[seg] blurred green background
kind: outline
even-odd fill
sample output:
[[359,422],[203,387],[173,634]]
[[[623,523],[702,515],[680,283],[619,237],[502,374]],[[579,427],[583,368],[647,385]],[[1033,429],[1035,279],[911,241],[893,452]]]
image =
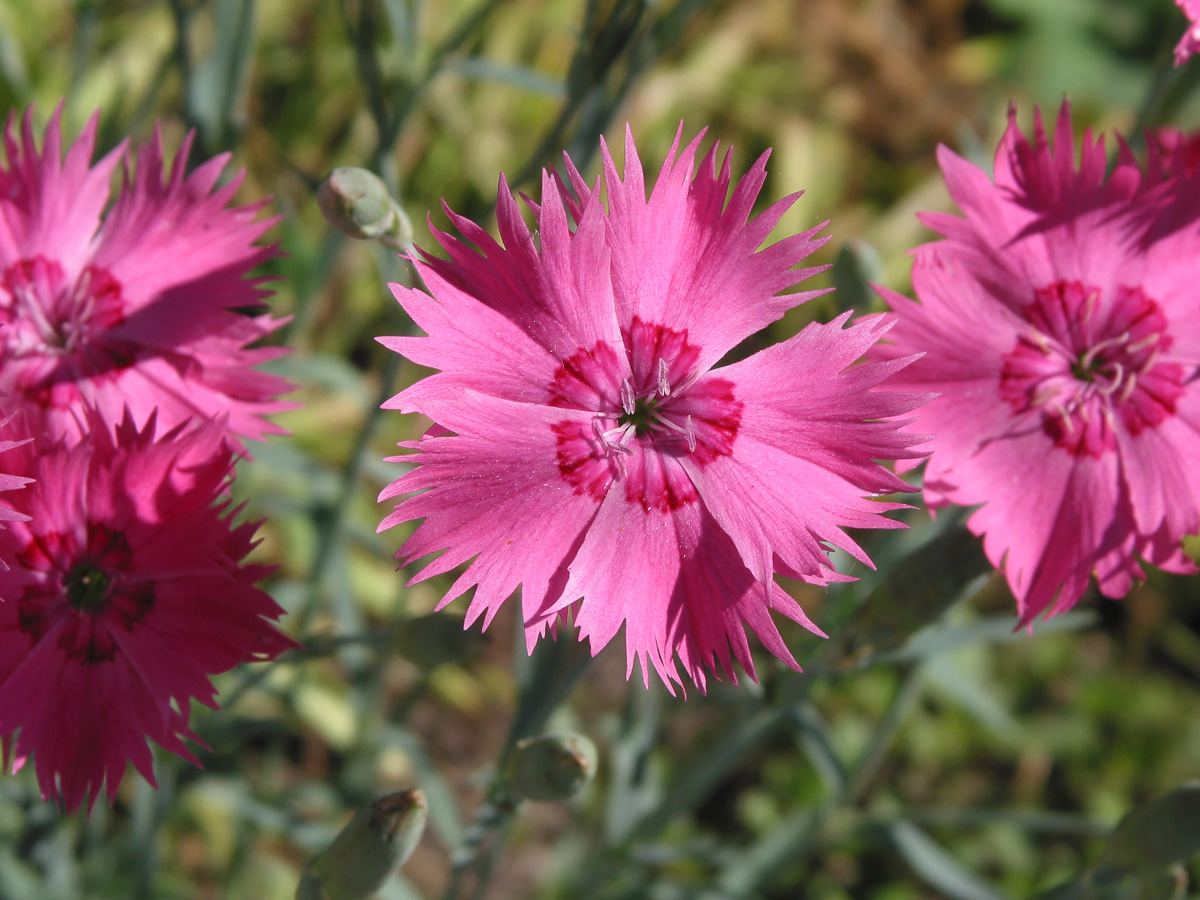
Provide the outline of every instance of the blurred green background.
[[[419,851],[381,898],[440,897],[530,671],[509,609],[483,634],[461,631],[462,601],[432,617],[444,580],[405,589],[391,559],[405,529],[377,535],[377,492],[402,470],[380,459],[423,426],[377,404],[422,374],[374,342],[409,327],[384,285],[412,275],[391,250],[346,239],[324,224],[313,194],[332,166],[363,165],[382,173],[412,219],[418,246],[432,247],[425,215],[445,228],[441,202],[488,225],[501,170],[523,191],[565,149],[592,176],[601,133],[617,144],[628,120],[648,169],[656,170],[679,125],[734,146],[735,173],[773,147],[763,205],[799,188],[808,191],[779,225],[780,236],[829,220],[821,281],[840,289],[795,311],[756,340],[769,343],[841,308],[877,308],[866,278],[907,290],[909,248],[929,238],[912,213],[949,207],[933,156],[939,141],[987,166],[1012,101],[1027,125],[1034,103],[1052,111],[1069,95],[1079,125],[1133,133],[1146,124],[1200,125],[1196,67],[1168,68],[1184,19],[1169,0],[389,0],[0,0],[0,102],[17,111],[32,103],[41,124],[61,100],[69,136],[99,108],[103,147],[149,137],[157,120],[174,150],[190,127],[199,133],[192,164],[225,150],[248,175],[240,201],[270,196],[281,219],[269,235],[287,254],[272,262],[274,312],[293,316],[277,339],[295,349],[275,367],[295,381],[301,408],[279,419],[293,434],[253,448],[234,490],[265,523],[256,557],[279,566],[269,585],[307,651],[221,678],[223,712],[195,711],[197,731],[211,747],[201,770],[160,753],[158,792],[128,776],[114,808],[65,819],[37,797],[30,771],[0,781],[0,900],[94,898],[290,899],[303,862],[327,842],[353,809],[380,793],[419,783],[430,799],[431,826]],[[789,584],[822,627],[849,622],[834,642],[784,632],[813,677],[792,676],[764,655],[761,684],[716,685],[708,697],[670,698],[659,685],[626,684],[620,639],[603,652],[551,724],[588,733],[600,747],[599,779],[571,804],[531,805],[516,817],[481,895],[491,898],[874,898],[1025,898],[1078,878],[1104,854],[1104,836],[1127,811],[1200,774],[1200,596],[1196,579],[1153,578],[1120,603],[1090,596],[1077,614],[1013,634],[1011,598],[1000,580],[981,581],[962,555],[940,559],[946,582],[930,595],[905,553],[952,538],[952,524],[912,512],[913,531],[867,542],[881,569],[858,586],[829,592]],[[1176,868],[1104,896],[1152,898],[1187,891]]]

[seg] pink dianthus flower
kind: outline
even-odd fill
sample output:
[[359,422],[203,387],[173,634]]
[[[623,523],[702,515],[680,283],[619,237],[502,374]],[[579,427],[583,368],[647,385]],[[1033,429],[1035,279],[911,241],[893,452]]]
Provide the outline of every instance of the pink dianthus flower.
[[755,677],[745,626],[777,657],[797,668],[770,614],[776,611],[820,635],[819,629],[773,579],[776,573],[818,584],[849,579],[834,569],[828,554],[838,546],[866,565],[869,558],[843,529],[902,527],[881,515],[900,506],[872,498],[908,487],[877,461],[916,456],[897,419],[924,398],[876,388],[905,362],[854,364],[890,325],[886,316],[848,327],[845,315],[726,366],[714,366],[735,347],[820,291],[779,294],[817,270],[792,268],[824,242],[818,227],[759,249],[797,194],[748,219],[766,176],[766,154],[732,190],[728,154],[718,170],[716,146],[696,165],[700,135],[680,152],[678,137],[647,200],[641,163],[627,132],[623,178],[603,147],[605,205],[598,183],[590,188],[568,159],[569,186],[544,173],[532,234],[502,176],[497,207],[500,244],[475,223],[446,210],[463,239],[434,231],[450,259],[422,255],[415,264],[432,294],[393,285],[400,304],[429,336],[380,339],[413,362],[440,370],[395,396],[386,407],[425,414],[437,424],[399,460],[416,466],[383,491],[381,499],[410,494],[380,526],[425,519],[397,553],[402,565],[444,550],[412,580],[420,581],[472,560],[441,601],[443,605],[474,587],[467,623],[482,615],[486,624],[519,585],[529,647],[568,609],[595,654],[625,626],[628,668],[652,666],[667,685],[683,683],[678,666],[704,691],[707,670],[736,679],[735,663]]
[[94,416],[87,436],[75,445],[39,440],[10,451],[38,481],[15,496],[14,506],[31,520],[11,523],[0,534],[0,554],[11,565],[0,577],[0,738],[18,765],[32,755],[41,792],[69,810],[94,801],[104,786],[111,803],[129,761],[150,783],[155,783],[148,739],[195,763],[185,739],[198,740],[188,727],[192,699],[214,708],[216,692],[209,677],[247,661],[273,658],[294,643],[270,624],[284,612],[256,583],[270,568],[241,562],[252,547],[256,523],[232,524],[227,502],[212,503],[225,491],[234,461],[221,424],[208,423],[186,431],[182,425],[155,439],[154,416],[140,431],[128,415],[112,432]]
[[1103,594],[1118,599],[1144,574],[1139,559],[1176,573],[1195,571],[1181,550],[1181,538],[1200,529],[1200,380],[1200,305],[1195,298],[1200,242],[1193,201],[1178,190],[1184,162],[1153,155],[1148,177],[1125,148],[1111,175],[1102,140],[1085,135],[1078,166],[1068,104],[1063,103],[1052,147],[1038,114],[1032,142],[1018,130],[1014,113],[996,154],[994,179],[944,147],[938,153],[950,194],[965,215],[929,213],[921,219],[946,239],[917,248],[912,276],[919,304],[889,290],[882,293],[901,319],[877,353],[880,359],[926,354],[891,381],[900,388],[941,392],[922,411],[921,426],[936,435],[925,471],[925,496],[930,505],[981,505],[968,521],[994,565],[1004,570],[1023,622],[1063,612],[1077,603],[1094,574]]
[[1177,4],[1188,19],[1188,27],[1176,47],[1174,53],[1175,65],[1179,66],[1183,64],[1200,49],[1200,0],[1175,0]]
[[11,113],[4,134],[6,164],[0,166],[0,320],[1,388],[15,395],[12,403],[44,411],[54,432],[75,441],[84,433],[88,407],[99,409],[105,421],[119,422],[127,405],[141,425],[157,407],[159,425],[167,429],[192,419],[225,416],[232,435],[256,439],[282,430],[261,417],[288,406],[272,399],[290,387],[284,379],[251,368],[280,354],[282,349],[249,347],[281,323],[265,314],[247,314],[263,306],[263,290],[246,274],[276,251],[254,243],[275,220],[255,218],[263,203],[229,207],[242,176],[216,186],[229,155],[218,156],[186,175],[190,136],[165,175],[161,135],[139,150],[133,174],[126,165],[122,185],[108,211],[111,175],[127,157],[124,143],[92,166],[98,118],[94,116],[63,156],[59,110],[51,120],[39,151],[28,110],[18,128]]

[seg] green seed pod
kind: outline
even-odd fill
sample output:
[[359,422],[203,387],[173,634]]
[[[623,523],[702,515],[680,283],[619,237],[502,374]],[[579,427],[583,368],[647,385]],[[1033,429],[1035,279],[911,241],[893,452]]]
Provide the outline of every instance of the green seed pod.
[[295,896],[297,900],[366,900],[379,891],[385,882],[411,855],[418,843],[425,827],[427,814],[426,800],[422,792],[416,788],[384,796],[359,810],[328,847],[314,858],[305,868]]
[[590,782],[596,771],[597,753],[594,743],[587,737],[577,734],[547,735],[523,740],[516,745],[509,768],[509,780],[513,790],[521,797],[540,802],[551,802],[565,800],[577,793]]
[[376,239],[390,246],[403,247],[412,240],[411,224],[403,211],[392,198],[384,181],[370,171],[355,167],[340,167],[334,169],[317,190],[318,203],[325,217],[335,228],[350,237],[363,240]]

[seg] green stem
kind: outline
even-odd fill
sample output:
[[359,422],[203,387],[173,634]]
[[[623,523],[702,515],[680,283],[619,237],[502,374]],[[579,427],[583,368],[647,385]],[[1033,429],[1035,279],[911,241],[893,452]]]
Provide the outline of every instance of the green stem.
[[[168,0],[176,30],[176,39],[173,50],[176,62],[179,68],[185,98],[189,94],[192,75],[191,59],[187,41],[188,25],[190,13],[184,5],[183,0]],[[190,120],[188,125],[195,125]]]
[[1156,60],[1147,92],[1139,108],[1129,139],[1130,145],[1135,148],[1144,148],[1146,130],[1151,127],[1156,120],[1169,90],[1177,80],[1173,59],[1173,50],[1165,47]]
[[[832,811],[855,806],[863,800],[898,731],[905,721],[920,693],[922,669],[917,665],[907,672],[886,714],[875,730],[866,748],[839,786],[817,805],[794,812],[762,840],[745,851],[735,864],[726,867],[717,880],[725,899],[751,896],[758,886],[783,864],[793,865],[805,859],[816,847],[824,825]],[[798,724],[810,723],[803,710],[798,710]]]
[[[541,733],[552,714],[567,698],[590,665],[591,657],[584,646],[564,636],[561,640],[544,639],[539,642],[520,679],[517,707],[498,759],[487,797],[465,837],[462,846],[455,851],[452,861],[451,879],[442,900],[458,900],[468,875],[474,871],[477,877],[473,897],[481,898],[486,891],[494,864],[503,845],[501,832],[519,808],[520,801],[509,786],[506,772],[511,755],[520,740]],[[517,644],[523,646],[524,634],[518,633]]]
[[341,485],[334,503],[323,511],[320,517],[323,521],[309,576],[310,592],[308,601],[297,612],[294,619],[294,631],[304,632],[314,610],[316,597],[323,591],[325,578],[339,541],[346,512],[355,498],[364,459],[376,427],[382,415],[382,404],[396,393],[395,386],[403,359],[393,353],[386,362],[375,401],[368,410],[365,421],[356,436],[354,445],[342,474]]
[[425,91],[453,54],[459,50],[470,38],[480,30],[492,13],[500,4],[501,0],[484,0],[476,8],[466,15],[444,40],[435,48],[424,71],[419,79],[399,93],[391,118],[380,134],[380,146],[390,148],[397,139],[405,121]]

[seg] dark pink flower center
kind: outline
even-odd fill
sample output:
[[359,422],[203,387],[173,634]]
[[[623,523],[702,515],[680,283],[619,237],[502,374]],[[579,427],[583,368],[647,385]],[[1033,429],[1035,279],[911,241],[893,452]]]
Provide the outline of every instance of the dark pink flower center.
[[593,412],[589,427],[572,420],[553,425],[557,446],[557,462],[561,475],[576,491],[600,501],[615,480],[623,483],[627,501],[667,513],[699,498],[679,459],[689,457],[702,467],[731,452],[740,426],[742,407],[729,380],[698,373],[699,348],[687,341],[687,333],[636,319],[622,332],[623,348],[600,342],[590,349],[580,349],[562,362],[548,388],[550,406]]
[[1062,448],[1073,455],[1098,457],[1116,447],[1116,428],[1121,425],[1133,436],[1175,414],[1175,403],[1183,391],[1184,367],[1160,358],[1172,345],[1167,319],[1158,305],[1138,287],[1119,286],[1110,301],[1104,303],[1100,289],[1073,282],[1059,282],[1036,291],[1035,300],[1023,310],[1031,326],[1005,358],[1001,378],[1001,394],[1017,412],[1039,411],[1043,430]]
[[96,664],[112,659],[119,650],[113,633],[116,629],[131,631],[155,605],[154,582],[132,580],[129,575],[132,552],[124,537],[101,526],[94,526],[85,552],[71,552],[76,542],[73,538],[55,533],[39,537],[19,556],[19,564],[27,570],[46,573],[48,577],[41,584],[31,585],[18,602],[18,626],[37,643],[59,623],[58,646],[69,658],[85,664]]
[[125,342],[102,339],[105,332],[124,321],[124,308],[120,284],[105,270],[88,265],[72,282],[58,262],[37,256],[11,264],[0,270],[0,320],[5,326],[0,332],[8,359],[23,360],[21,391],[36,401],[62,407],[74,402],[78,395],[72,384],[77,379],[124,367],[131,363],[131,349]]
[[82,563],[71,569],[63,579],[68,601],[72,607],[81,612],[91,613],[100,611],[105,605],[112,582],[112,577],[102,569],[87,563]]
[[56,355],[68,355],[79,351],[92,336],[121,322],[124,318],[120,286],[105,270],[89,266],[71,284],[58,262],[37,256],[5,267],[0,274],[0,290],[7,294],[0,313],[7,326],[20,332],[18,349]]

